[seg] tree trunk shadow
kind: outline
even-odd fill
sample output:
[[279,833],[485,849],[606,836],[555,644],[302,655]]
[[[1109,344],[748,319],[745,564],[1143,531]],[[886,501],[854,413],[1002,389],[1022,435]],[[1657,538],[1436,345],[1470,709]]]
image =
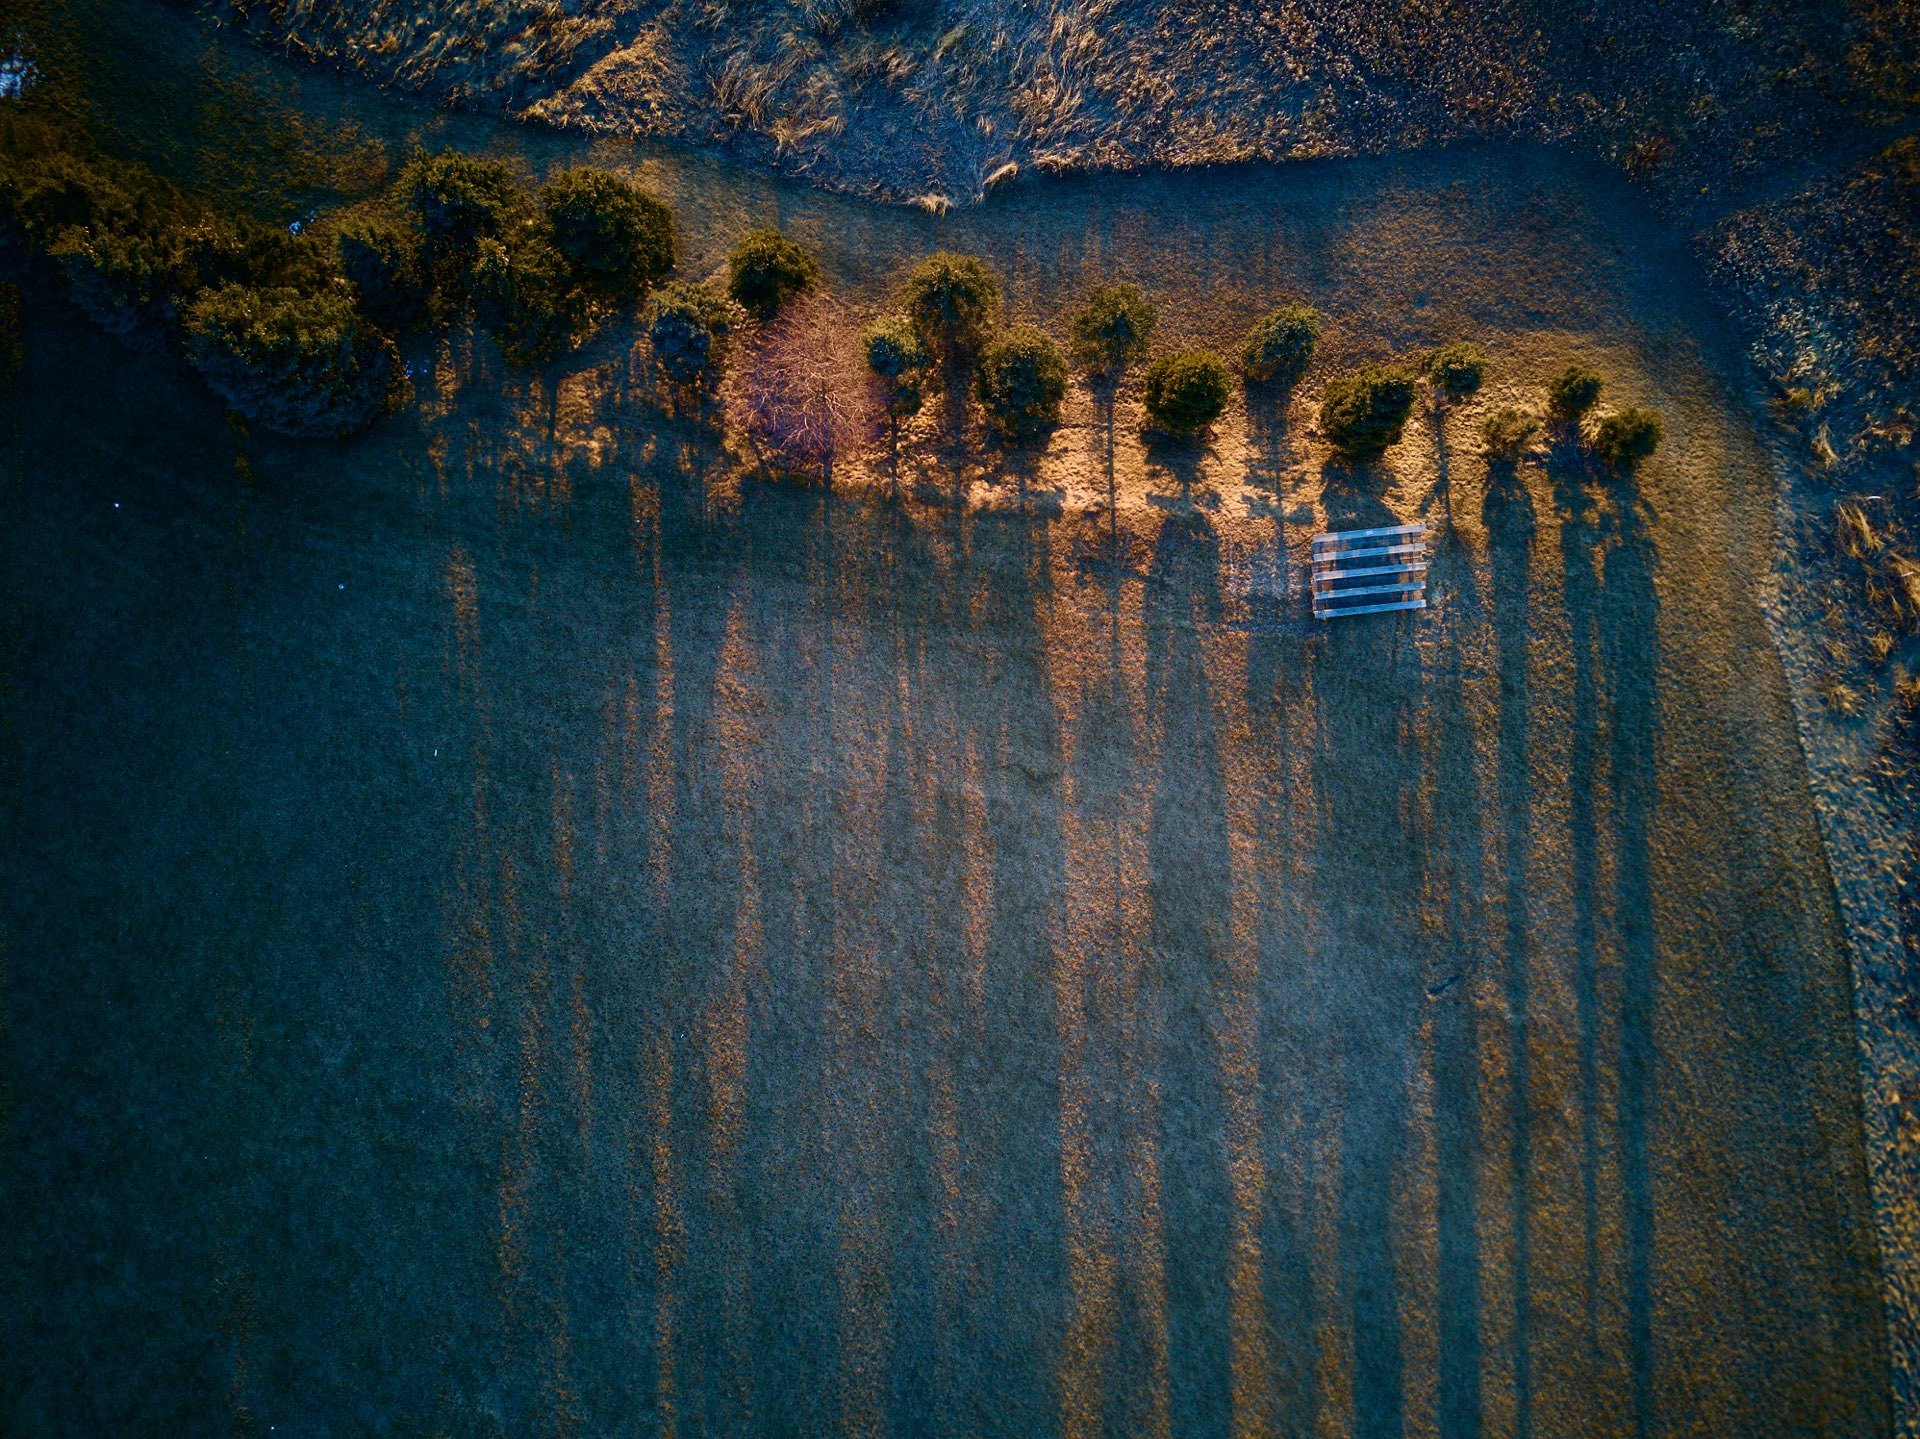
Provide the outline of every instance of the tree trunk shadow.
[[1533,1179],[1529,1016],[1532,945],[1527,923],[1528,875],[1533,850],[1529,736],[1532,551],[1537,525],[1533,499],[1509,466],[1491,472],[1482,514],[1490,537],[1495,647],[1500,683],[1498,722],[1498,811],[1502,826],[1502,904],[1505,928],[1503,952],[1512,1173],[1509,1223],[1513,1246],[1515,1435],[1525,1439],[1533,1433],[1533,1239],[1530,1202]]

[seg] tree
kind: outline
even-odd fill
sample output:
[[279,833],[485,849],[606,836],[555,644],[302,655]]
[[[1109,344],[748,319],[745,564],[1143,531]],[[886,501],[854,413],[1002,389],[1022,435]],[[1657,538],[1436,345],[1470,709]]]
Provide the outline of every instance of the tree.
[[1352,463],[1374,459],[1400,439],[1417,390],[1413,376],[1401,368],[1369,365],[1336,377],[1327,384],[1320,411],[1320,425],[1339,458]]
[[1196,351],[1161,357],[1150,366],[1145,377],[1145,405],[1150,424],[1179,438],[1190,437],[1211,424],[1223,410],[1230,391],[1231,377],[1226,364],[1210,352]]
[[1068,381],[1067,365],[1057,346],[1039,330],[1025,325],[1014,327],[988,344],[979,356],[974,378],[975,388],[990,425],[1003,440],[1014,442],[1032,439],[1058,423]]
[[666,205],[621,175],[594,167],[571,167],[557,172],[539,190],[539,200],[551,232],[553,245],[568,266],[576,283],[595,296],[622,303],[633,302],[670,273],[677,260],[672,214]]
[[1069,352],[1075,366],[1088,375],[1105,380],[1117,380],[1124,371],[1145,357],[1158,312],[1134,284],[1123,284],[1095,287],[1071,322]]
[[201,295],[186,314],[188,358],[205,379],[238,413],[272,430],[293,436],[339,437],[364,427],[395,402],[403,389],[398,353],[390,338],[366,322],[343,287],[310,294],[291,288],[259,289],[234,283]]
[[992,270],[976,257],[938,252],[921,261],[907,277],[904,297],[906,315],[932,356],[948,361],[979,346],[990,332],[1001,305],[1000,287]]
[[499,235],[526,206],[526,190],[517,172],[504,161],[488,160],[450,150],[431,155],[419,154],[410,159],[400,175],[399,188],[431,246],[440,251],[464,251],[472,248],[480,238]]
[[48,252],[66,275],[73,300],[97,325],[111,333],[128,336],[143,324],[164,324],[173,320],[193,289],[193,271],[177,229],[159,221],[129,220],[118,223],[69,228],[61,233]]
[[422,265],[420,237],[416,229],[397,216],[375,212],[348,217],[334,232],[341,268],[357,292],[362,309],[373,319],[396,328],[407,328],[425,315],[431,290]]
[[931,363],[931,357],[924,343],[910,323],[902,317],[888,316],[872,322],[862,334],[861,341],[868,366],[883,386],[889,416],[897,417],[914,413],[921,407],[923,375]]
[[735,326],[736,309],[730,302],[701,285],[681,283],[665,286],[650,300],[644,319],[655,360],[671,383],[686,388],[711,387],[724,363],[727,343]]
[[1592,440],[1593,452],[1606,464],[1616,469],[1630,471],[1642,460],[1653,453],[1664,437],[1663,423],[1659,414],[1649,409],[1631,407],[1605,416],[1596,425]]
[[1300,305],[1289,305],[1273,310],[1256,322],[1244,340],[1241,357],[1243,374],[1250,381],[1287,387],[1297,383],[1307,370],[1321,335],[1322,323],[1320,315],[1311,308]]
[[1484,419],[1480,431],[1485,455],[1491,462],[1515,464],[1540,429],[1538,417],[1518,409],[1509,407],[1498,410]]
[[1436,403],[1444,405],[1458,402],[1479,390],[1485,378],[1486,360],[1483,350],[1476,344],[1462,341],[1443,345],[1429,352],[1422,360],[1421,373],[1432,388]]
[[1580,364],[1573,364],[1549,384],[1548,412],[1551,419],[1563,424],[1575,423],[1596,403],[1603,388],[1603,378],[1592,369]]
[[572,283],[565,261],[542,228],[528,224],[517,227],[504,238],[483,238],[478,242],[468,281],[476,321],[494,336],[507,360],[523,367],[548,361],[572,346],[589,326],[582,294]]
[[775,467],[790,470],[818,466],[824,480],[831,483],[833,462],[846,446],[857,443],[872,421],[871,397],[842,314],[824,297],[811,295],[787,305],[758,333],[751,358],[743,364],[739,383],[732,388],[738,404],[740,426]]
[[789,298],[812,290],[821,280],[821,266],[813,253],[774,229],[748,231],[734,247],[728,256],[729,292],[733,299],[759,321],[769,320]]

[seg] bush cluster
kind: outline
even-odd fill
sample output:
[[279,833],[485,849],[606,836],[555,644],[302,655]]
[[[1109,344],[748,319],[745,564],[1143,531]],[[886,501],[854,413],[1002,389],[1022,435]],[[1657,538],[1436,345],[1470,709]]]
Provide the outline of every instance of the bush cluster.
[[[536,189],[506,162],[450,152],[414,155],[385,193],[296,233],[215,211],[140,168],[93,154],[83,140],[23,116],[0,139],[0,250],[35,259],[98,324],[114,332],[174,334],[194,368],[242,416],[288,435],[340,436],[366,425],[404,390],[394,333],[464,314],[493,335],[512,363],[539,364],[577,343],[608,315],[651,295],[642,320],[660,374],[675,386],[704,391],[717,381],[742,310],[764,320],[822,280],[819,261],[777,230],[749,231],[729,254],[726,296],[699,284],[662,284],[677,260],[673,219],[666,206],[620,175],[584,166],[560,170]],[[896,418],[917,410],[930,368],[974,356],[973,387],[989,425],[1006,442],[1030,441],[1060,421],[1071,364],[1089,376],[1112,381],[1146,358],[1158,316],[1135,285],[1096,286],[1071,320],[1068,353],[1030,324],[1002,330],[999,277],[976,256],[929,254],[905,278],[898,313],[875,320],[861,335],[866,360]],[[1423,379],[1439,405],[1458,402],[1482,388],[1487,360],[1477,345],[1458,341],[1428,352],[1415,372],[1370,365],[1330,380],[1319,411],[1321,428],[1342,460],[1368,461],[1399,440]],[[1163,355],[1148,367],[1143,394],[1149,423],[1178,438],[1199,434],[1224,411],[1233,379],[1226,362],[1202,350]],[[1291,304],[1263,316],[1246,336],[1238,359],[1247,382],[1294,385],[1311,365],[1323,324],[1313,309]],[[1600,418],[1587,439],[1606,465],[1628,471],[1662,443],[1659,414],[1630,407]],[[1574,364],[1550,383],[1547,412],[1560,425],[1577,425],[1596,404],[1604,384],[1595,370]],[[1490,461],[1516,461],[1540,428],[1533,414],[1505,407],[1483,420],[1480,437]]]
[[216,210],[174,189],[146,169],[97,155],[84,137],[30,117],[16,117],[0,146],[0,246],[37,259],[90,318],[112,333],[172,335],[211,386],[243,417],[291,435],[338,435],[361,427],[390,405],[402,389],[393,333],[469,312],[515,364],[541,363],[581,340],[611,309],[637,300],[673,267],[672,219],[665,206],[617,174],[586,168],[562,170],[536,191],[505,162],[451,152],[412,156],[385,194],[295,232]]

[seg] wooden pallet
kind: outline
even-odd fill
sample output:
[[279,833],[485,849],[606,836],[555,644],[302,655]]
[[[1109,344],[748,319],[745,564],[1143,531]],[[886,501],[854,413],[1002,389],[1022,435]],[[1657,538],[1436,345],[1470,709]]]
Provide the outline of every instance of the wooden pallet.
[[1424,609],[1427,571],[1429,566],[1426,525],[1416,524],[1352,531],[1322,533],[1313,537],[1311,595],[1314,618],[1322,620],[1381,612]]

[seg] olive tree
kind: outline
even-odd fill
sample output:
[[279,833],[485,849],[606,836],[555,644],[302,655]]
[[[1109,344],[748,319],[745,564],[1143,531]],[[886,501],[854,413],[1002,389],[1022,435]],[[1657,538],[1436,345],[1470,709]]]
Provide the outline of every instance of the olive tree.
[[631,303],[664,278],[677,263],[672,214],[666,205],[631,181],[606,169],[583,166],[566,168],[549,177],[538,193],[554,247],[564,260],[577,284],[593,295],[621,303]]
[[815,256],[803,246],[772,229],[749,231],[734,247],[728,257],[729,295],[750,314],[762,322],[771,318],[789,298],[812,290],[821,280],[821,265]]

